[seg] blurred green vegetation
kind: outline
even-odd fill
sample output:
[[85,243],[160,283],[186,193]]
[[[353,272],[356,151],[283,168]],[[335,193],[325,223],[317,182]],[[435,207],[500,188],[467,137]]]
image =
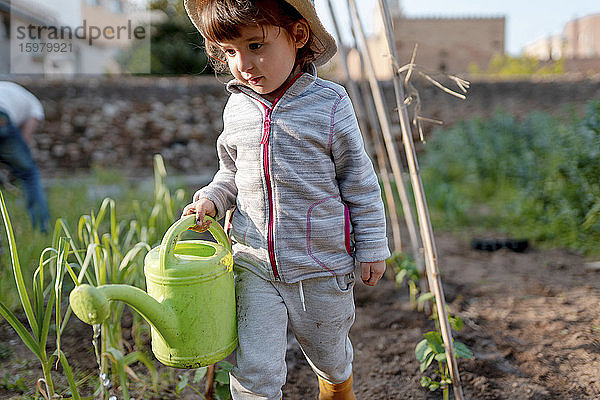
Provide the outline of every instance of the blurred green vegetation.
[[528,238],[540,245],[568,248],[588,254],[600,255],[600,150],[600,101],[592,101],[587,106],[584,116],[571,112],[562,117],[534,111],[521,121],[502,112],[487,120],[476,118],[458,124],[450,130],[438,130],[428,143],[421,170],[434,224],[443,228],[475,227],[503,232],[514,237]]
[[[183,1],[161,0],[152,0],[149,5],[150,10],[159,11],[164,17],[159,21],[153,22],[151,27],[150,48],[150,74],[159,75],[210,74],[214,72],[208,60],[204,47],[204,42],[201,36],[191,22],[184,10]],[[148,49],[142,43],[121,54],[118,61],[126,71],[138,71],[143,70],[139,64],[147,62]]]
[[561,59],[548,62],[542,62],[534,57],[524,56],[515,57],[508,55],[502,55],[498,54],[491,59],[486,69],[482,69],[476,64],[469,65],[469,73],[476,75],[487,75],[505,77],[540,75],[556,75],[565,73],[564,60]]
[[[172,192],[167,184],[167,173],[162,157],[157,154],[154,158],[154,180],[130,181],[117,170],[93,168],[90,176],[56,180],[50,183],[49,197],[52,215],[57,214],[53,233],[45,234],[33,230],[23,207],[23,197],[19,190],[2,188],[2,211],[5,228],[2,243],[6,250],[0,259],[0,313],[40,362],[48,395],[52,399],[61,390],[54,383],[57,373],[52,371],[59,358],[63,373],[67,380],[73,399],[80,399],[79,389],[86,390],[77,381],[61,347],[61,337],[71,315],[69,307],[63,307],[64,299],[76,284],[86,283],[94,285],[115,284],[128,284],[144,289],[143,265],[145,253],[161,241],[165,231],[178,217],[187,197],[185,190],[179,188]],[[148,326],[138,314],[134,314],[131,328],[136,350],[126,349],[121,323],[125,303],[110,302],[108,317],[95,332],[95,348],[101,373],[89,383],[102,398],[109,398],[112,385],[119,388],[124,398],[129,398],[130,383],[131,365],[139,362],[147,368],[154,392],[158,393],[158,371],[146,353],[141,331],[148,331]],[[56,352],[47,348],[51,325],[56,342]],[[26,316],[29,328],[23,324],[13,310]],[[141,381],[134,372],[131,377],[137,382]]]

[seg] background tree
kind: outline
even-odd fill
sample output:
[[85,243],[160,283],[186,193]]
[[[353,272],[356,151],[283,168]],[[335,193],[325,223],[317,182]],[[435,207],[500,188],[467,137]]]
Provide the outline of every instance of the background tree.
[[[149,4],[149,9],[162,12],[165,17],[159,21],[152,23],[150,42],[150,73],[157,75],[206,74],[214,73],[205,51],[203,39],[191,22],[185,12],[182,1],[164,0],[152,0]],[[147,61],[148,48],[143,45],[139,45],[132,48],[122,54],[119,61],[124,70],[140,70],[140,68],[134,68],[137,64]]]
[[490,61],[486,69],[482,70],[475,63],[468,68],[472,74],[479,74],[499,76],[522,76],[537,75],[560,74],[566,73],[565,72],[563,59],[552,61],[543,62],[533,57],[523,55],[518,57],[507,55],[496,55]]

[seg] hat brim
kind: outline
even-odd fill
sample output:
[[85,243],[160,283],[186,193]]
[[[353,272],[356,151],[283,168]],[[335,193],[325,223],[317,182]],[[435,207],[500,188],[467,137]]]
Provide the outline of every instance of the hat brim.
[[[337,46],[334,38],[326,31],[317,14],[313,1],[309,0],[284,0],[296,9],[308,23],[313,37],[311,45],[316,55],[314,62],[315,66],[320,66],[326,63],[334,56],[337,51]],[[184,5],[188,15],[195,27],[200,31],[199,24],[199,16],[204,0],[184,0]]]
[[317,14],[313,1],[309,0],[284,0],[294,7],[306,20],[314,37],[313,44],[317,56],[313,63],[318,66],[323,65],[333,57],[337,51],[337,48],[335,40],[326,30]]

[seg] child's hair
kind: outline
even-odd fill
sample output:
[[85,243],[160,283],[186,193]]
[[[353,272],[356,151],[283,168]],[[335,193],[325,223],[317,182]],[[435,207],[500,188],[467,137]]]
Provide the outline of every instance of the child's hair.
[[[214,68],[217,72],[227,71],[227,64],[225,60],[225,55],[221,50],[217,43],[241,37],[241,29],[250,26],[256,26],[263,28],[266,24],[282,28],[293,38],[293,33],[292,29],[295,23],[304,19],[296,9],[285,1],[281,0],[206,0],[199,17],[201,22],[200,31],[205,40],[205,46]],[[312,61],[320,54],[314,49],[324,47],[315,42],[314,36],[309,34],[308,42],[297,51],[296,64],[303,68]]]

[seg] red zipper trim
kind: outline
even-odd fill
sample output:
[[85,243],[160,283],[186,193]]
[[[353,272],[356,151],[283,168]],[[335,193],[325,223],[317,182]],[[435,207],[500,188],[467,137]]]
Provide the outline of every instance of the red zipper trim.
[[279,274],[277,268],[274,249],[274,224],[273,211],[274,207],[272,197],[272,188],[269,169],[269,142],[271,118],[272,108],[267,108],[265,105],[265,119],[263,127],[263,136],[261,142],[263,146],[263,166],[267,188],[268,200],[268,228],[267,243],[269,258],[275,279],[279,279]]
[[275,256],[274,235],[274,219],[273,214],[274,208],[270,173],[269,146],[269,141],[271,130],[271,115],[273,110],[278,102],[288,89],[302,74],[302,72],[300,72],[285,86],[281,93],[273,102],[270,108],[268,106],[261,102],[265,109],[265,119],[263,125],[263,135],[261,139],[261,143],[263,146],[263,166],[267,188],[268,200],[268,224],[267,243],[269,258],[274,276],[276,280],[280,279]]
[[344,225],[345,237],[345,245],[347,253],[351,256],[352,256],[351,242],[351,225],[350,214],[349,209],[347,205],[344,205],[345,227]]

